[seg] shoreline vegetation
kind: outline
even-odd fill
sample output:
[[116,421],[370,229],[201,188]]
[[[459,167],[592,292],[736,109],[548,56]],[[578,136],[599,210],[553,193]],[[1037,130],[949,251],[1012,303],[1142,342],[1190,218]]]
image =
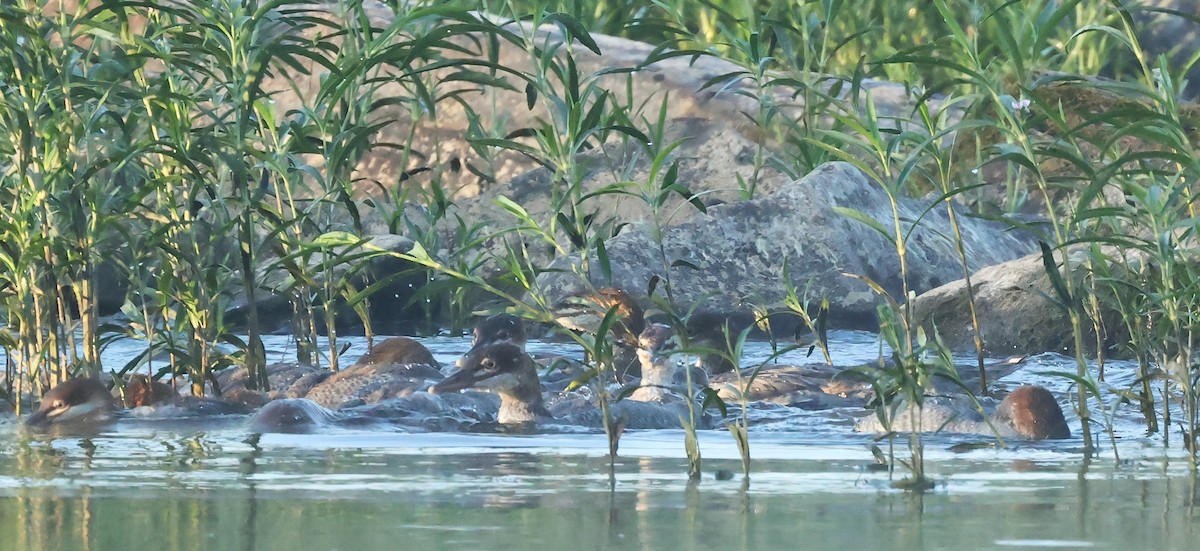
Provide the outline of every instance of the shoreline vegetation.
[[[1120,2],[1051,1],[807,2],[642,1],[304,2],[294,0],[110,1],[18,0],[0,7],[0,198],[0,303],[7,365],[3,397],[19,409],[64,379],[106,373],[187,379],[196,395],[218,391],[209,384],[220,369],[245,368],[250,389],[268,391],[261,335],[283,329],[296,338],[298,363],[339,370],[339,333],[461,332],[476,315],[507,312],[552,328],[561,280],[593,293],[623,271],[617,243],[641,231],[652,276],[628,291],[674,326],[689,351],[737,360],[739,347],[754,330],[786,349],[820,347],[831,322],[846,323],[829,283],[804,272],[803,256],[823,249],[804,235],[790,236],[797,258],[777,258],[777,297],[743,297],[751,322],[723,325],[725,347],[688,342],[701,309],[678,283],[700,269],[669,246],[682,222],[754,202],[834,161],[850,165],[881,190],[880,213],[836,205],[826,214],[891,247],[882,269],[847,274],[875,304],[870,320],[893,353],[862,373],[875,386],[877,412],[886,428],[904,403],[921,404],[935,377],[955,377],[949,349],[915,297],[937,286],[916,275],[928,259],[916,254],[933,213],[947,221],[939,233],[965,295],[957,307],[983,375],[988,323],[1037,325],[1043,320],[981,318],[975,252],[978,218],[1027,236],[1042,286],[1025,295],[1049,302],[1076,362],[1074,399],[1086,455],[1103,445],[1113,407],[1139,407],[1149,432],[1190,451],[1195,472],[1200,373],[1200,269],[1196,252],[1199,112],[1183,85],[1196,60],[1141,41],[1165,18],[1200,25],[1195,16]],[[611,380],[616,307],[605,310],[595,336],[564,332],[587,350],[596,380]],[[1130,389],[1106,390],[1103,359],[1117,355],[1137,359],[1139,374]],[[143,340],[145,354],[124,366],[99,365],[99,352],[111,338]],[[908,441],[911,489],[926,488],[920,435]],[[730,423],[749,476],[751,455],[743,400],[742,417]],[[722,154],[697,144],[727,147],[740,164],[733,169],[710,162]],[[700,464],[693,427],[687,431],[692,473]],[[604,409],[613,457],[620,435]],[[903,205],[913,199],[925,207],[915,218]],[[799,340],[779,328],[805,328]],[[621,399],[601,391],[601,405]]]

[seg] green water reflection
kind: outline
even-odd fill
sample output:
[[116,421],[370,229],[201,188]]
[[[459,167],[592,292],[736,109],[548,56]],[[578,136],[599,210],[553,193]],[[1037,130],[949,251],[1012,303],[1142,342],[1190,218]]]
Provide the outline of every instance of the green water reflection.
[[[738,469],[736,461],[708,460],[706,481],[689,485],[682,456],[624,457],[618,467],[616,489],[609,491],[605,459],[589,450],[595,435],[578,436],[580,447],[523,450],[491,447],[493,442],[459,434],[449,450],[396,435],[361,435],[361,446],[266,443],[236,432],[204,435],[161,434],[44,441],[9,437],[0,449],[0,549],[93,550],[123,549],[186,550],[231,549],[296,551],[303,549],[997,549],[1047,545],[1104,549],[1196,549],[1197,491],[1180,459],[1140,459],[1118,465],[1097,461],[1087,467],[1073,454],[982,453],[940,458],[930,466],[944,484],[921,499],[886,489],[886,475],[865,472],[866,451],[859,459],[796,444],[794,458],[777,457],[756,461],[753,482],[717,481],[710,474],[718,468]],[[678,447],[673,438],[663,446]]]

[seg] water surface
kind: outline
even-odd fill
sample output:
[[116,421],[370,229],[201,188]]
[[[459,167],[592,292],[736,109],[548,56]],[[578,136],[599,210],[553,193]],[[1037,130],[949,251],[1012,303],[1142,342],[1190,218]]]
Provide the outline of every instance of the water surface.
[[[1143,434],[1134,410],[1119,407],[1113,424],[1120,460],[1108,446],[1090,463],[1081,459],[1081,440],[1028,443],[956,453],[947,450],[957,443],[990,441],[981,436],[939,435],[927,439],[928,469],[939,487],[922,497],[891,489],[890,481],[903,476],[871,469],[873,437],[852,432],[856,411],[789,412],[751,430],[752,474],[743,480],[737,449],[727,431],[701,432],[704,478],[688,482],[682,431],[644,431],[625,434],[611,485],[604,436],[593,434],[511,435],[339,430],[313,435],[252,435],[239,418],[218,422],[124,420],[105,433],[87,438],[30,436],[6,419],[0,429],[0,549],[300,550],[305,549],[1016,549],[1026,548],[1195,549],[1198,493],[1183,453]],[[1046,354],[1003,383],[1012,386],[1032,381],[1051,387],[1066,404],[1067,382],[1039,372],[1072,369],[1066,359]],[[869,360],[879,352],[873,335],[840,332],[834,341],[850,363]],[[451,361],[470,345],[463,338],[429,340],[440,361]],[[1128,384],[1119,364],[1109,366],[1110,384]],[[769,356],[766,345],[757,345],[748,356]],[[286,354],[286,341],[269,343],[275,353]],[[736,474],[729,480],[717,480],[719,470]],[[569,352],[560,345],[545,344],[546,349]]]

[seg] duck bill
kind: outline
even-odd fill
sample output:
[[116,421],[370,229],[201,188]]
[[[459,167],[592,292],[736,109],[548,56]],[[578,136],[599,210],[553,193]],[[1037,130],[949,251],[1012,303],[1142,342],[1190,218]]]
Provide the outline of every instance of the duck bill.
[[460,370],[434,385],[429,391],[432,394],[442,394],[455,392],[474,387],[478,380],[472,372],[465,370]]
[[40,427],[49,424],[49,420],[48,410],[39,410],[35,412],[25,421],[25,425],[29,427]]

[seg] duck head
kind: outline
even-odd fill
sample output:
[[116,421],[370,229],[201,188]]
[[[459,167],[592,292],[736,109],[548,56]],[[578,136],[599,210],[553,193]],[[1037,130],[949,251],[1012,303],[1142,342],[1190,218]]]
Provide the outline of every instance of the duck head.
[[1061,409],[1053,395],[1044,387],[1032,385],[1025,385],[1014,390],[1003,399],[996,412],[996,418],[1010,422],[1017,433],[1024,437],[1032,439],[1064,439],[1070,437],[1070,432]]
[[645,328],[644,311],[636,300],[622,289],[610,287],[605,287],[589,293],[569,296],[556,303],[552,308],[557,322],[568,329],[595,334],[609,310],[613,310],[617,321],[611,325],[610,336],[616,344],[625,348],[633,348],[637,346],[637,337]]
[[527,342],[527,334],[523,323],[521,319],[511,314],[496,314],[478,322],[473,329],[472,347],[464,356],[457,361],[456,365],[461,368],[467,356],[486,346],[497,343],[506,342],[517,346],[523,350]]
[[473,332],[472,349],[498,342],[509,342],[522,348],[527,344],[527,334],[521,319],[511,314],[497,314],[481,320],[474,328]]
[[551,416],[545,408],[535,364],[522,348],[510,342],[498,342],[473,349],[462,359],[461,368],[432,387],[429,392],[433,394],[443,394],[471,388],[494,392],[502,398],[498,420],[501,424],[524,423]]
[[26,427],[43,427],[60,424],[73,423],[104,422],[111,419],[115,410],[113,398],[106,386],[98,380],[90,378],[78,378],[63,382],[45,394],[38,409],[25,421]]
[[673,356],[680,349],[676,332],[668,325],[655,323],[649,326],[638,336],[637,356],[641,367],[641,375],[640,386],[630,395],[631,399],[642,401],[662,401],[668,396],[668,387],[674,383],[674,376],[677,370],[677,365]]

